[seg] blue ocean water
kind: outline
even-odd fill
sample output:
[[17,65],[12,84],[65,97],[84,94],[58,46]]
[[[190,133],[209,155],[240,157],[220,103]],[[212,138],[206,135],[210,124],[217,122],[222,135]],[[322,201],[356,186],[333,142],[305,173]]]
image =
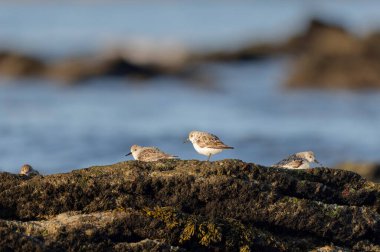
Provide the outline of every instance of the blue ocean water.
[[313,150],[324,165],[330,166],[338,162],[349,160],[364,161],[379,161],[380,145],[380,93],[318,92],[312,91],[304,92],[284,91],[279,84],[286,71],[286,59],[275,59],[254,63],[204,66],[207,71],[214,76],[215,89],[203,89],[198,86],[186,85],[180,80],[169,78],[154,79],[145,83],[131,83],[131,81],[106,79],[97,80],[91,85],[71,87],[53,86],[38,80],[17,85],[11,81],[1,80],[5,84],[0,86],[0,166],[2,170],[15,172],[24,163],[29,163],[45,173],[62,172],[83,167],[113,163],[129,159],[124,157],[132,144],[153,145],[186,159],[206,159],[196,154],[191,145],[182,144],[188,132],[195,129],[211,131],[236,149],[218,154],[214,159],[233,158],[269,165],[294,152],[305,150]]

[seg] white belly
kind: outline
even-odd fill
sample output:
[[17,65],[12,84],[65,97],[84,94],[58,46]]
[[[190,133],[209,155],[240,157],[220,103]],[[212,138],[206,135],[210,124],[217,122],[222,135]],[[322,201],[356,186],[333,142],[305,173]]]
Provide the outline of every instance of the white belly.
[[310,167],[310,166],[309,162],[303,162],[299,167],[295,167],[288,165],[284,165],[283,168],[294,169],[309,169]]
[[214,149],[206,147],[204,148],[199,147],[197,144],[193,144],[194,148],[198,153],[206,156],[213,155],[217,154],[223,151],[223,149]]
[[138,153],[136,152],[132,152],[132,155],[135,160],[138,160]]

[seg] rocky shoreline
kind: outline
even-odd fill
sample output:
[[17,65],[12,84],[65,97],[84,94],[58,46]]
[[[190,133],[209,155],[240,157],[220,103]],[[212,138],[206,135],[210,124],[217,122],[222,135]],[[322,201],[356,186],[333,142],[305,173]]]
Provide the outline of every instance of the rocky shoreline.
[[240,62],[260,60],[270,57],[285,56],[290,57],[291,70],[283,84],[286,88],[339,89],[360,90],[380,88],[380,32],[374,32],[363,38],[349,32],[340,26],[316,19],[312,19],[305,30],[283,42],[249,43],[234,50],[228,50],[197,52],[189,51],[183,48],[172,48],[150,49],[140,51],[135,48],[114,48],[106,50],[95,55],[80,55],[65,59],[59,59],[53,62],[48,61],[41,58],[9,51],[0,51],[0,75],[16,78],[36,77],[57,80],[67,84],[73,84],[82,83],[95,78],[109,77],[141,79],[146,79],[163,76],[171,76],[198,82],[212,77],[201,71],[203,64],[209,62]]
[[339,251],[380,251],[380,185],[366,180],[352,172],[334,169],[320,168],[305,170],[291,170],[270,168],[237,160],[223,160],[213,162],[169,160],[148,163],[135,161],[123,162],[106,166],[97,166],[61,174],[27,177],[0,172],[0,251],[200,251]]

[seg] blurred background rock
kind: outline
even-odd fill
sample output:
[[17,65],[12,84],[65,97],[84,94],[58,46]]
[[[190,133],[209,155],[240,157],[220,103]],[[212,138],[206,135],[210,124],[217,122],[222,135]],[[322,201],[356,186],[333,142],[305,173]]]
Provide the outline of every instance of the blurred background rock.
[[40,167],[43,173],[62,172],[95,164],[107,164],[121,161],[132,144],[155,145],[168,152],[177,154],[186,159],[199,158],[190,146],[180,144],[189,131],[195,129],[214,132],[236,148],[232,152],[220,154],[219,158],[236,158],[269,165],[292,153],[312,149],[325,166],[334,166],[343,162],[355,163],[348,168],[365,175],[368,168],[364,163],[379,163],[380,143],[380,28],[379,3],[375,1],[332,1],[306,2],[300,1],[282,2],[212,1],[177,3],[169,1],[153,1],[131,2],[111,1],[55,2],[37,1],[33,2],[2,2],[0,11],[0,166],[2,170],[15,172],[21,164],[28,163]]
[[380,183],[380,164],[376,163],[368,163],[364,162],[360,163],[346,162],[347,163],[342,163],[338,164],[335,168],[345,170],[351,171],[357,173],[363,177],[375,182]]

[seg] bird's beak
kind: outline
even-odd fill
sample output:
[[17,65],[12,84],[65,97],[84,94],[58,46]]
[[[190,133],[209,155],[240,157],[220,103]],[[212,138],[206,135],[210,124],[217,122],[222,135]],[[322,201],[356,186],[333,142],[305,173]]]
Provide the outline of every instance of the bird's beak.
[[190,141],[188,138],[183,142],[184,144]]
[[318,164],[321,164],[319,161],[315,159],[314,162]]
[[132,154],[132,152],[129,153],[124,156],[128,156]]

